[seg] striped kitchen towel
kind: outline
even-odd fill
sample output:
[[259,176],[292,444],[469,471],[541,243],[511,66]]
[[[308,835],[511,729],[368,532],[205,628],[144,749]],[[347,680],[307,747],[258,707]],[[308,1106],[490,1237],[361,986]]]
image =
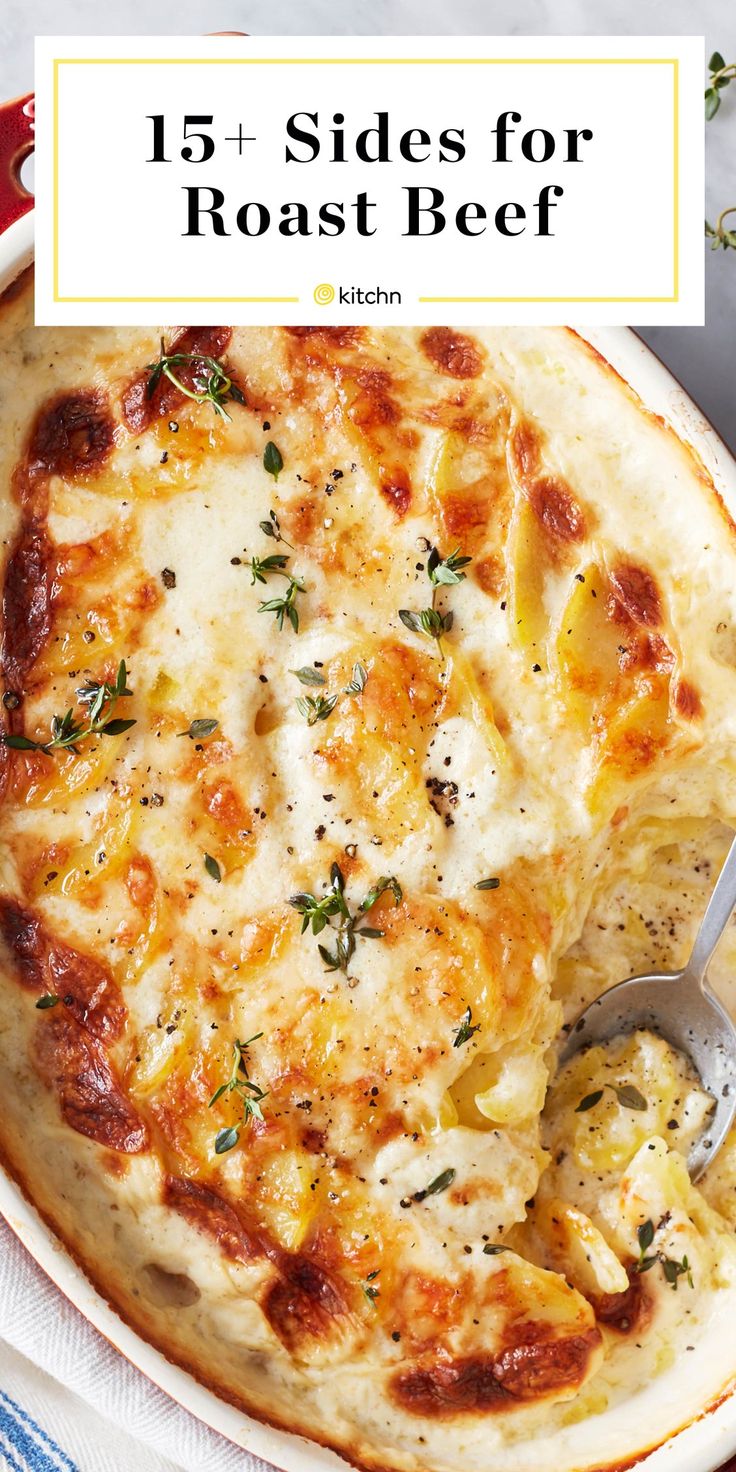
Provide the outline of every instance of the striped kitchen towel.
[[192,1417],[130,1365],[72,1306],[43,1273],[0,1217],[0,1472],[273,1472],[262,1461],[239,1449]]

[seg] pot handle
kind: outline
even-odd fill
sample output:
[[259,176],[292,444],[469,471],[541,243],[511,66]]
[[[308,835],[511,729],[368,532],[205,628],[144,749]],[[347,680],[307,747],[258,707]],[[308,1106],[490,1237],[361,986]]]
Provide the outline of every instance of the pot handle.
[[[30,93],[0,105],[0,235],[33,208],[34,197],[21,183],[20,170],[25,158],[34,150],[34,95]],[[241,32],[220,32],[215,35],[245,35]]]
[[34,197],[23,185],[20,178],[20,169],[26,157],[34,150],[34,95],[30,93],[0,105],[0,235],[33,208]]

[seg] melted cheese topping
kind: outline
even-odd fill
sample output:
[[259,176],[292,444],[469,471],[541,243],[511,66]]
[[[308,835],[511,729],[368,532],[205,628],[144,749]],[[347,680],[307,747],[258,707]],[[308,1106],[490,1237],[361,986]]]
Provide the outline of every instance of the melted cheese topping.
[[[544,1103],[560,1023],[609,984],[648,965],[654,941],[679,965],[704,897],[696,881],[686,924],[671,922],[674,872],[690,885],[699,854],[717,865],[734,799],[734,532],[700,467],[572,333],[536,331],[188,329],[174,348],[221,358],[246,398],[223,419],[164,379],[145,393],[160,336],[149,330],[59,333],[31,327],[28,286],[6,301],[0,323],[4,569],[5,785],[0,923],[6,954],[0,1069],[8,1108],[1,1135],[8,1164],[96,1281],[141,1332],[241,1406],[334,1446],[367,1465],[443,1469],[520,1466],[541,1434],[562,1467],[627,1456],[671,1431],[688,1406],[642,1401],[643,1433],[620,1408],[665,1373],[679,1346],[706,1343],[736,1286],[732,1199],[736,1141],[696,1193],[681,1161],[709,1106],[685,1062],[651,1037],[573,1061]],[[113,680],[124,659],[129,690],[107,714],[134,724],[47,753],[17,742],[48,743],[53,715],[85,716],[84,683]],[[691,1415],[727,1379],[724,1364],[690,1377]],[[433,549],[467,558],[462,576],[432,583]],[[641,1228],[652,1221],[656,1260],[641,1274]],[[628,1112],[615,1091],[630,1086],[645,1106]],[[284,463],[276,478],[263,465],[271,441]],[[603,1086],[603,1098],[581,1114],[580,1097]],[[673,1287],[664,1261],[685,1263]]]

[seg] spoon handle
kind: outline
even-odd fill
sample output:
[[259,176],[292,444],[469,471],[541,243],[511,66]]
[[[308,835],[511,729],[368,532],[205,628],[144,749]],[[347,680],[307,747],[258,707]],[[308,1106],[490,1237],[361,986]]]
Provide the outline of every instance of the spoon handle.
[[690,958],[684,971],[703,985],[709,963],[724,930],[736,905],[736,837],[734,837],[712,894],[697,935]]

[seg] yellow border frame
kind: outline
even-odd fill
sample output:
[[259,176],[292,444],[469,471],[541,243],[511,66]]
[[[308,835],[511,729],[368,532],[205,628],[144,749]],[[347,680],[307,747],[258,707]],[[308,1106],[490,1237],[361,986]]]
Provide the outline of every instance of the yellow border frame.
[[629,303],[634,304],[679,302],[679,59],[659,57],[629,58],[488,57],[484,58],[456,57],[318,57],[298,58],[292,57],[134,58],[53,58],[53,299],[55,303],[282,303],[299,303],[299,296],[226,296],[180,297],[64,296],[59,295],[59,70],[62,65],[416,65],[668,65],[673,67],[673,290],[671,295],[661,296],[418,296],[419,303],[551,303]]

